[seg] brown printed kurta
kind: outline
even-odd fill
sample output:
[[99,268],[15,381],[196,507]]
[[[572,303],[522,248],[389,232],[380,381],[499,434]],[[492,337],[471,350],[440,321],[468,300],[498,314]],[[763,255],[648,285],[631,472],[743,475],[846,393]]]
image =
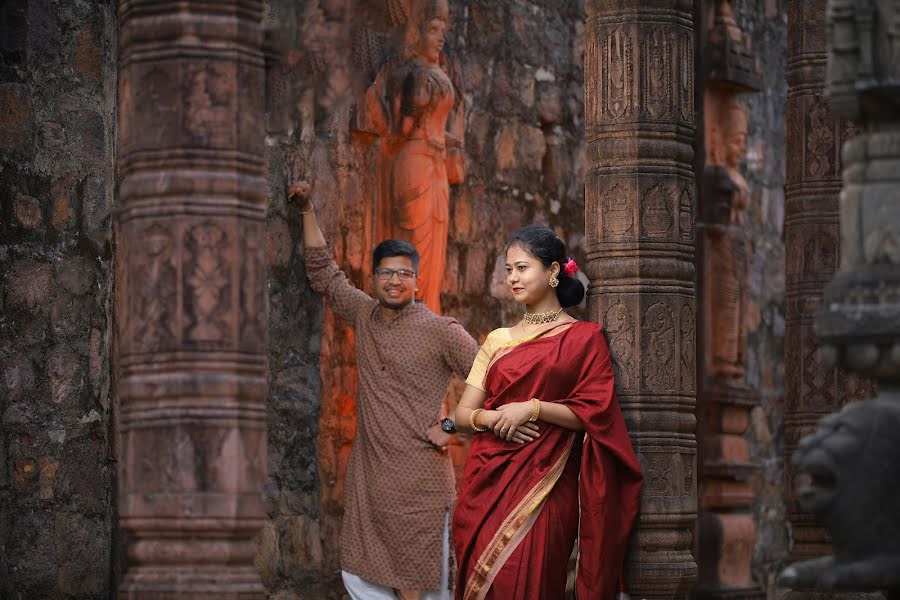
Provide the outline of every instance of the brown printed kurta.
[[332,310],[355,329],[359,387],[357,411],[357,431],[346,473],[341,541],[341,568],[374,583],[398,589],[437,590],[440,586],[442,547],[445,513],[452,508],[455,493],[454,476],[449,454],[435,449],[426,438],[426,430],[435,424],[453,372],[466,377],[478,350],[478,344],[455,319],[436,315],[423,304],[411,304],[401,310],[390,324],[382,319],[378,301],[353,286],[334,261],[328,248],[306,247],[305,254],[307,275],[314,290],[324,295]]

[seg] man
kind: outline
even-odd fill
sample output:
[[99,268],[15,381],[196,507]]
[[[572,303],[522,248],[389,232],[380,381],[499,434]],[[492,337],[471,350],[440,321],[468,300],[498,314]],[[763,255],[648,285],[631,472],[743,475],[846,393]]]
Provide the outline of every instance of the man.
[[386,240],[373,250],[373,298],[353,286],[332,258],[316,218],[307,183],[291,185],[287,196],[301,206],[307,275],[313,289],[324,295],[332,310],[355,329],[359,388],[356,436],[346,472],[341,543],[341,564],[344,583],[353,600],[437,599],[448,599],[450,561],[448,518],[455,496],[454,474],[446,448],[455,429],[449,419],[437,421],[452,373],[466,377],[479,346],[456,320],[436,315],[424,305],[416,303],[418,252],[406,241]]

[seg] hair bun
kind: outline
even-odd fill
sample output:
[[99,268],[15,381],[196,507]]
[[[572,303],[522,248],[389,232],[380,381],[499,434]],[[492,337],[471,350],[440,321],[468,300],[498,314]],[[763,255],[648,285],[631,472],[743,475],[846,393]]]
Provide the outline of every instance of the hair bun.
[[580,304],[584,297],[585,293],[585,288],[580,280],[572,276],[563,276],[559,278],[559,284],[556,289],[556,293],[561,306],[567,308]]

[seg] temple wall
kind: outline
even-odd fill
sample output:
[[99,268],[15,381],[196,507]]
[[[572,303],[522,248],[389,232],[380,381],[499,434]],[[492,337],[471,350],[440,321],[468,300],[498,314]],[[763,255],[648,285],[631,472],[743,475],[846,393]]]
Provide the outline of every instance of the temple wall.
[[[13,0],[0,9],[0,342],[0,596],[15,598],[107,598],[118,570],[115,545],[113,407],[110,385],[112,224],[115,121],[115,3],[111,1]],[[270,77],[268,149],[269,208],[266,253],[269,270],[269,485],[265,488],[269,521],[259,537],[258,568],[273,599],[339,598],[338,545],[343,471],[355,431],[355,374],[352,336],[309,288],[304,273],[299,223],[284,203],[285,173],[310,181],[323,227],[339,261],[358,285],[368,289],[370,251],[376,242],[374,141],[351,126],[357,92],[343,62],[355,44],[344,0],[268,0],[267,24],[290,23],[296,47],[314,41],[315,65],[302,64],[285,78]],[[504,238],[522,223],[542,222],[556,228],[578,263],[585,265],[583,73],[584,17],[582,2],[545,0],[452,1],[448,47],[458,62],[464,96],[466,177],[451,188],[449,237],[441,306],[480,340],[494,327],[515,322],[520,313],[505,293],[500,259]],[[741,170],[751,189],[746,223],[753,243],[746,380],[760,395],[745,436],[761,470],[752,483],[758,499],[753,509],[758,528],[752,571],[772,599],[775,573],[783,563],[790,540],[783,499],[784,139],[786,0],[734,2],[739,25],[750,36],[763,67],[763,91],[745,97],[750,113],[746,155]],[[452,449],[458,467],[466,452],[463,444]]]
[[115,78],[115,3],[110,0],[95,1],[11,0],[0,8],[0,372],[0,598],[106,598],[113,571],[111,559],[114,524],[114,476],[113,412],[110,388],[110,354],[112,314],[112,229],[110,215],[114,198]]
[[750,284],[750,321],[748,334],[747,381],[757,392],[760,404],[751,411],[750,425],[745,434],[753,458],[762,468],[753,483],[757,498],[754,509],[757,526],[757,539],[752,566],[754,577],[771,599],[775,593],[775,575],[787,556],[789,540],[783,496],[783,447],[781,435],[783,418],[784,381],[784,264],[785,244],[783,239],[785,163],[784,115],[787,91],[785,53],[787,30],[785,0],[756,2],[745,0],[736,4],[736,17],[743,31],[751,35],[754,48],[762,67],[762,91],[744,96],[749,108],[747,148],[742,171],[750,187],[750,202],[747,212],[747,223],[753,243]]

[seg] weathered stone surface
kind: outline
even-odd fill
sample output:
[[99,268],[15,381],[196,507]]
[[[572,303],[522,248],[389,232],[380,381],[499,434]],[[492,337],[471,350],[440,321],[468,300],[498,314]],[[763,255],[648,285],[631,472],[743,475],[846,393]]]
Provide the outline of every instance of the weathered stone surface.
[[[109,247],[88,243],[78,215],[107,212],[112,203],[113,145],[107,133],[114,121],[115,79],[101,82],[103,72],[114,72],[115,9],[113,1],[62,2],[13,0],[0,7],[0,203],[0,363],[3,377],[0,392],[0,598],[105,598],[111,593],[113,572],[112,433],[109,386],[112,276]],[[92,45],[81,63],[92,76],[81,76],[71,51],[89,37]],[[87,110],[94,116],[80,125],[90,143],[83,145],[74,111]],[[99,238],[111,236],[110,222],[99,220],[93,225]],[[83,182],[90,177],[98,184],[88,195]]]
[[698,575],[691,549],[692,532],[697,514],[697,447],[695,438],[696,350],[694,282],[694,186],[691,145],[695,128],[694,91],[695,39],[689,1],[660,2],[646,7],[640,3],[601,0],[586,3],[585,94],[585,123],[588,171],[585,177],[585,230],[588,252],[587,275],[593,280],[587,294],[590,318],[605,325],[616,375],[617,392],[645,478],[641,509],[625,571],[625,587],[632,595],[644,598],[670,598],[686,594]]
[[[262,1],[174,4],[140,0],[119,2],[118,114],[122,125],[118,132],[119,208],[116,225],[116,395],[121,405],[117,426],[122,452],[118,501],[120,525],[127,534],[129,566],[118,588],[119,596],[137,599],[162,597],[264,598],[264,587],[254,566],[254,536],[264,523],[263,487],[267,477],[266,391],[268,314],[266,296],[266,264]],[[101,211],[83,215],[83,227],[91,233],[108,217]],[[96,127],[78,131],[88,149],[95,141]],[[85,186],[89,195],[103,187],[89,178]],[[94,116],[88,110],[80,116],[88,123]],[[177,42],[180,52],[169,50]]]
[[750,43],[751,36],[743,32],[735,20],[730,1],[710,3],[710,10],[704,14],[707,45],[700,60],[705,73],[703,106],[705,158],[698,194],[698,286],[702,298],[698,315],[699,346],[704,354],[698,365],[698,435],[701,445],[701,479],[698,488],[701,507],[695,543],[700,578],[692,596],[699,598],[762,598],[765,592],[752,575],[752,553],[756,540],[756,528],[751,510],[755,492],[747,481],[760,467],[751,457],[749,444],[744,437],[750,422],[750,410],[757,402],[757,392],[746,382],[750,330],[756,329],[754,314],[758,307],[751,294],[753,239],[748,211],[752,190],[740,167],[746,162],[746,141],[749,131],[749,108],[739,92],[756,92],[759,76]]

